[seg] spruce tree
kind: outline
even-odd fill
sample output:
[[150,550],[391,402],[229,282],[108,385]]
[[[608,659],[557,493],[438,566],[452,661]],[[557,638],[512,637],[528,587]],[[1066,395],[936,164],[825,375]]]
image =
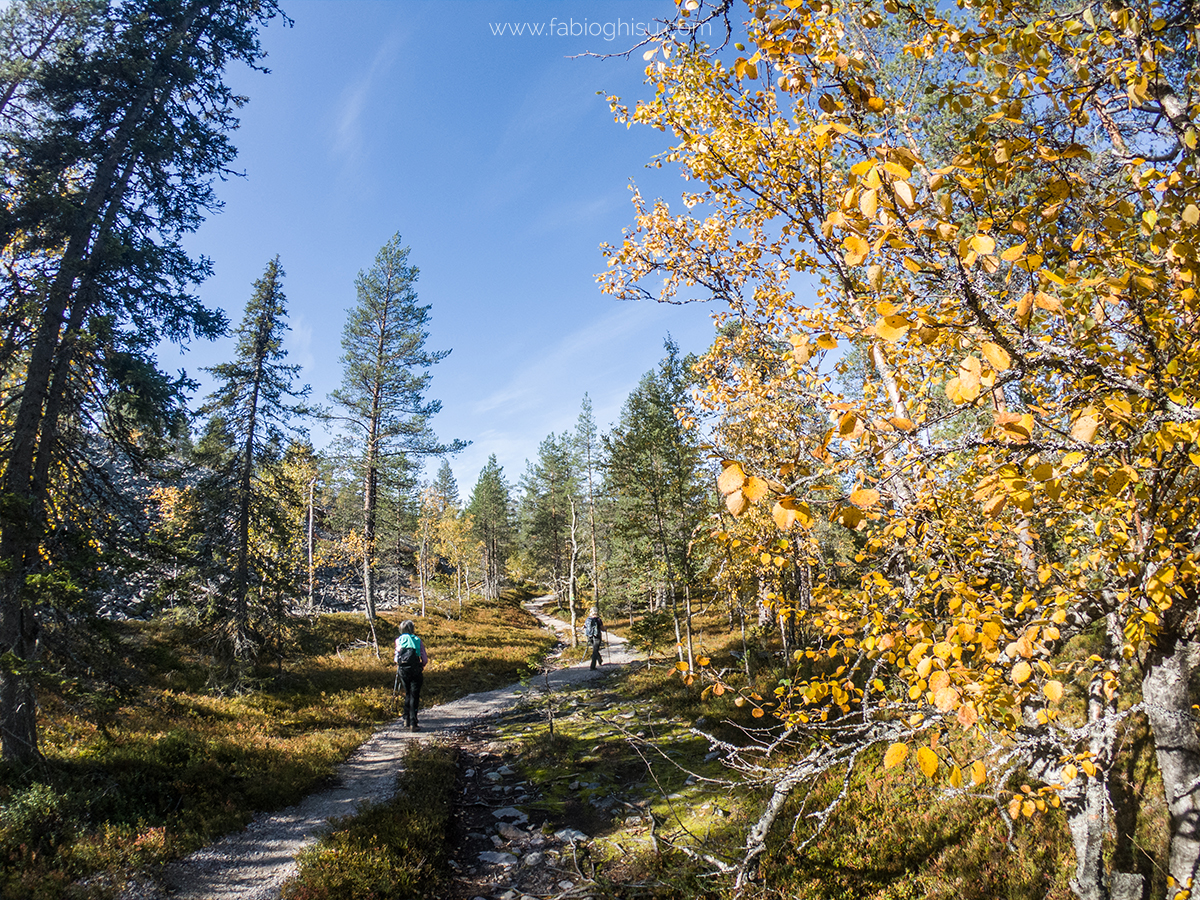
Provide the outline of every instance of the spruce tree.
[[[0,655],[10,660],[0,670],[0,740],[5,758],[27,763],[37,759],[36,702],[28,672],[39,647],[37,580],[54,562],[42,550],[70,501],[63,491],[63,473],[79,469],[84,444],[68,432],[98,421],[109,445],[137,453],[179,422],[185,380],[173,381],[158,370],[155,353],[161,341],[217,336],[225,326],[221,315],[200,305],[191,288],[208,273],[208,262],[190,259],[180,242],[215,204],[211,180],[228,169],[236,152],[227,138],[242,100],[223,81],[224,67],[235,60],[256,67],[262,56],[257,29],[279,13],[275,0],[227,0],[208,3],[129,0],[120,4],[77,4],[81,17],[42,32],[50,43],[11,94],[6,90],[1,130],[0,243],[13,284],[6,284],[7,333],[20,335],[20,348],[0,359],[5,384],[11,386],[0,451]],[[50,8],[44,1],[15,4],[4,14],[33,17]]]
[[341,412],[340,419],[351,427],[350,436],[358,448],[362,491],[362,506],[364,611],[369,621],[374,621],[376,600],[375,570],[380,471],[387,465],[418,466],[424,457],[452,454],[467,445],[463,440],[440,444],[429,422],[441,407],[440,401],[425,399],[432,377],[431,367],[451,352],[425,350],[430,307],[419,305],[414,286],[420,271],[408,263],[409,248],[403,247],[398,233],[380,249],[370,270],[360,273],[356,281],[357,303],[349,312],[342,339],[343,378],[341,387],[330,395]]
[[510,490],[496,457],[493,453],[482,470],[472,491],[466,510],[473,518],[474,533],[482,544],[483,568],[483,595],[486,600],[494,601],[499,598],[505,571],[505,562],[509,553],[513,536],[513,517]]
[[[669,339],[664,343],[667,353],[656,369],[647,373],[625,403],[618,423],[604,440],[607,460],[604,491],[612,500],[614,557],[624,570],[623,584],[649,591],[651,609],[664,599],[672,611],[678,645],[686,650],[691,664],[690,597],[697,570],[692,554],[692,538],[708,513],[708,492],[690,392],[692,358],[680,356],[678,346]],[[683,616],[678,606],[683,599]]]
[[235,359],[208,369],[219,384],[200,412],[220,419],[234,450],[228,466],[214,473],[218,483],[228,487],[215,495],[227,502],[232,527],[227,534],[230,563],[228,578],[228,616],[232,626],[229,635],[234,655],[241,661],[251,656],[255,645],[250,633],[249,595],[252,587],[259,586],[270,567],[252,559],[251,522],[281,517],[280,511],[271,509],[267,493],[255,482],[264,462],[277,462],[291,429],[290,418],[304,410],[296,404],[309,390],[292,387],[300,367],[283,363],[287,355],[281,344],[286,331],[286,299],[282,289],[283,272],[278,256],[269,262],[245,309],[243,320],[235,332]]
[[435,492],[441,505],[441,509],[443,513],[450,508],[457,508],[460,502],[458,485],[448,460],[443,458],[439,467],[433,486]]
[[522,546],[533,564],[535,576],[548,584],[560,597],[571,592],[572,585],[567,584],[571,568],[571,529],[573,505],[577,498],[578,485],[568,434],[550,434],[539,444],[539,455],[536,464],[528,464],[521,483],[520,525]]
[[585,491],[584,498],[587,509],[588,536],[590,545],[591,569],[592,605],[598,608],[600,601],[600,571],[596,525],[596,508],[597,478],[602,461],[600,436],[596,425],[590,396],[585,393],[573,438],[573,443],[581,485]]

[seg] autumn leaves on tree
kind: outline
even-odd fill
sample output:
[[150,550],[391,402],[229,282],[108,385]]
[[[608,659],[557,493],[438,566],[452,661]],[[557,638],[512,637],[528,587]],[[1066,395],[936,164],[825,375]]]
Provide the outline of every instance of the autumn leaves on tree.
[[[855,728],[856,741],[885,746],[884,766],[915,762],[930,778],[989,787],[1014,819],[1063,804],[1079,858],[1074,888],[1080,897],[1106,897],[1110,879],[1100,854],[1116,734],[1135,713],[1151,723],[1172,826],[1168,896],[1187,896],[1200,864],[1200,748],[1190,686],[1197,662],[1197,556],[1200,533],[1200,345],[1197,341],[1196,26],[1193,6],[1173,3],[925,5],[791,0],[750,9],[747,47],[735,55],[668,38],[645,49],[655,97],[630,109],[612,99],[619,120],[657,126],[675,137],[668,156],[694,184],[679,211],[635,194],[636,226],[621,246],[610,248],[603,287],[618,297],[642,297],[653,279],[659,300],[720,299],[732,321],[702,363],[702,405],[720,418],[721,490],[733,519],[713,540],[740,547],[747,579],[770,579],[820,560],[830,526],[854,536],[854,567],[822,571],[801,606],[794,591],[771,594],[818,639],[798,656],[799,674],[779,696],[779,713],[803,732]],[[683,18],[730,16],[732,9],[685,3]],[[845,390],[850,361],[859,365],[860,390]]]

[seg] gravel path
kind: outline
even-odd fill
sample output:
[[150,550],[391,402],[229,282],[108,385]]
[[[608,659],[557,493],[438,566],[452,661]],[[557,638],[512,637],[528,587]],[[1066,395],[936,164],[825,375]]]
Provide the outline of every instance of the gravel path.
[[[281,811],[260,816],[244,829],[165,867],[154,880],[137,879],[120,896],[124,900],[278,900],[282,884],[297,873],[295,855],[315,840],[328,819],[352,814],[363,801],[384,801],[393,794],[398,769],[408,741],[441,737],[514,706],[529,691],[551,691],[600,676],[606,669],[592,671],[585,662],[567,668],[552,669],[548,675],[488,692],[474,694],[421,712],[422,733],[412,734],[397,720],[377,731],[339,768],[334,786]],[[625,664],[635,660],[622,639],[612,635],[604,656],[605,664]],[[540,613],[536,600],[529,607],[544,624],[566,634],[562,623]]]

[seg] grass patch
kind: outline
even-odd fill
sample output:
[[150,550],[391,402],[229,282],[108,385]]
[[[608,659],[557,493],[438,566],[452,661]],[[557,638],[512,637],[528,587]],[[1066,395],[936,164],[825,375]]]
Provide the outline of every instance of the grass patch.
[[[41,744],[46,762],[29,771],[0,766],[0,900],[57,900],[74,895],[72,885],[100,873],[112,884],[139,868],[176,858],[246,824],[255,813],[287,807],[318,787],[379,724],[393,718],[391,643],[404,613],[388,613],[377,622],[381,654],[363,645],[371,632],[361,615],[343,614],[291,621],[283,651],[251,672],[253,691],[232,694],[213,679],[206,631],[192,618],[169,616],[150,622],[109,624],[103,673],[46,682],[39,686]],[[430,652],[423,701],[428,706],[519,681],[553,645],[553,638],[511,596],[497,604],[470,606],[462,620],[416,619]]]
[[369,900],[373,898],[417,898],[435,896],[443,883],[449,848],[447,842],[454,793],[457,750],[449,745],[411,743],[397,781],[397,795],[387,803],[370,805],[353,816],[336,821],[328,833],[298,857],[299,876],[283,888],[284,900]]

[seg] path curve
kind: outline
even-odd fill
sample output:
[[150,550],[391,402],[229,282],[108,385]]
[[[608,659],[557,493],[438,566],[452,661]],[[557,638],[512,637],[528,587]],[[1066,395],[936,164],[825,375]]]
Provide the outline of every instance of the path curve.
[[[413,734],[398,719],[378,730],[339,767],[333,786],[283,810],[258,816],[245,828],[164,867],[155,879],[137,878],[120,894],[120,900],[278,900],[283,883],[297,874],[295,855],[315,840],[328,819],[353,814],[364,801],[385,802],[394,792],[396,775],[409,741],[435,738],[464,729],[476,721],[510,709],[529,691],[551,691],[601,676],[612,665],[624,665],[637,659],[622,638],[612,635],[604,653],[605,667],[592,671],[586,661],[492,691],[473,694],[421,712],[422,732]],[[525,605],[543,624],[566,636],[570,628],[539,610],[550,597],[537,599]]]

